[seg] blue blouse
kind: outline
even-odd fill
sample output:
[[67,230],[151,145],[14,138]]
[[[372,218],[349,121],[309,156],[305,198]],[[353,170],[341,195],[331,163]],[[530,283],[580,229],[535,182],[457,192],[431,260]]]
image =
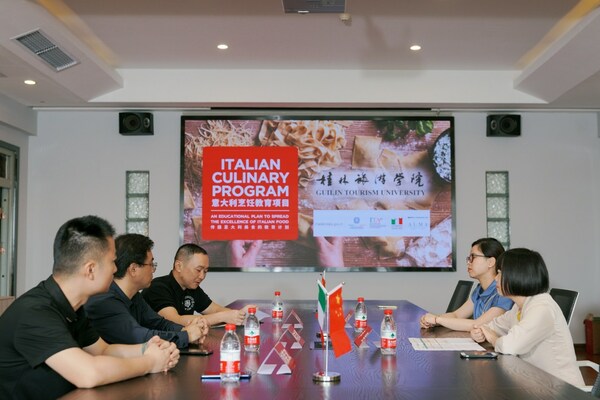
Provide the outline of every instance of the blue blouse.
[[471,299],[474,305],[473,319],[477,319],[488,310],[493,307],[498,307],[507,311],[511,309],[513,305],[513,301],[505,297],[499,295],[496,289],[496,281],[493,281],[485,291],[483,291],[480,284],[477,284],[471,295]]

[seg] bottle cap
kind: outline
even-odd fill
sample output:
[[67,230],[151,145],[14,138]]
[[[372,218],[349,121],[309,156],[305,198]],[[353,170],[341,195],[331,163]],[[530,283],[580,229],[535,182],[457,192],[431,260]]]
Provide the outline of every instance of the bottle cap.
[[393,310],[391,309],[385,309],[384,311],[384,315],[389,315],[393,314]]
[[225,330],[228,331],[234,331],[236,328],[237,327],[233,324],[226,324],[225,326]]
[[358,302],[364,302],[364,297],[358,297]]
[[275,291],[275,296],[280,296],[281,295],[280,291]]
[[248,313],[250,313],[255,314],[256,312],[256,307],[249,307],[248,309]]

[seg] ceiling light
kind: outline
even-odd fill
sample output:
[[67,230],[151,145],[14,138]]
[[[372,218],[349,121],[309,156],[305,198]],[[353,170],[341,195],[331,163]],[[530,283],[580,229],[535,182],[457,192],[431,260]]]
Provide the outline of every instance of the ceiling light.
[[410,45],[410,50],[414,51],[418,51],[421,50],[421,46],[416,44],[411,46]]
[[36,81],[28,79],[24,81],[24,84],[29,85],[35,85],[36,83]]
[[223,43],[224,44],[220,44],[216,47],[221,50],[225,50],[228,49],[229,46],[228,45]]

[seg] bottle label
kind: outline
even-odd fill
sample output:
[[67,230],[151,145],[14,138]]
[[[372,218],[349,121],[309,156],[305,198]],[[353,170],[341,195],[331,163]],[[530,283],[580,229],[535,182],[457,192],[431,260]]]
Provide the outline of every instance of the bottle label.
[[276,318],[279,319],[283,318],[283,310],[280,308],[274,308],[272,311],[272,318]]
[[246,333],[244,337],[244,344],[247,345],[259,345],[260,343],[260,336],[254,332],[252,334],[250,333]]
[[221,351],[220,366],[220,373],[227,374],[236,373],[240,372],[240,351]]
[[365,314],[355,314],[355,320],[354,324],[355,328],[357,328],[364,329],[367,325],[367,318]]
[[384,349],[396,349],[397,344],[396,333],[392,331],[382,331],[381,334],[381,348]]
[[386,349],[396,349],[396,339],[392,339],[382,338],[381,341],[381,348]]

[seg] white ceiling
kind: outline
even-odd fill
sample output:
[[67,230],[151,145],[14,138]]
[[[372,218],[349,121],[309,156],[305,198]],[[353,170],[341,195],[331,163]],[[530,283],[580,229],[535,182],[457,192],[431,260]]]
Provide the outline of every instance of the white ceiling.
[[[274,106],[361,107],[407,107],[600,109],[600,0],[346,0],[346,11],[352,19],[344,23],[338,14],[285,14],[280,0],[0,0],[0,94],[24,105],[35,107],[167,107],[173,108]],[[55,73],[12,38],[39,28],[67,53],[79,61],[78,65]],[[36,79],[37,86],[24,86],[23,79]],[[415,42],[423,47],[419,53],[408,49]],[[223,42],[231,47],[225,51],[217,50],[216,45]]]

